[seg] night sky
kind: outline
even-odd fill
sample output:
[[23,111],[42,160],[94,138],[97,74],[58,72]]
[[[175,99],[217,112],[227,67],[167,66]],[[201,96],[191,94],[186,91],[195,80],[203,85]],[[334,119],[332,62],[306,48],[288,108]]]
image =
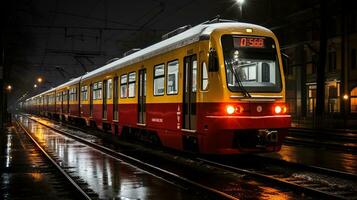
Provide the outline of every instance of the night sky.
[[[258,24],[273,29],[274,33],[279,33],[279,29],[286,28],[290,21],[297,17],[303,21],[305,13],[313,14],[317,8],[316,1],[300,0],[287,1],[281,0],[245,0],[241,19],[238,7],[235,0],[157,0],[129,1],[107,0],[26,0],[13,0],[4,12],[5,28],[2,33],[4,48],[5,84],[11,84],[13,89],[9,96],[9,102],[13,102],[25,93],[35,94],[55,86],[104,65],[109,59],[122,57],[123,53],[133,48],[144,48],[160,40],[162,35],[174,29],[187,24],[196,25],[219,15],[223,18]],[[37,89],[33,88],[37,77],[43,77],[45,81]]]

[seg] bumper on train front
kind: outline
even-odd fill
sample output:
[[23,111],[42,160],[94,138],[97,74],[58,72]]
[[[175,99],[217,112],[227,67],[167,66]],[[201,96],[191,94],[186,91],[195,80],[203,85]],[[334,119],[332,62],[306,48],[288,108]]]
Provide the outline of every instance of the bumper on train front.
[[206,116],[208,128],[207,134],[203,134],[202,137],[201,149],[203,153],[216,154],[227,154],[248,153],[271,152],[275,152],[280,150],[283,141],[287,134],[288,128],[290,128],[291,120],[290,115],[278,115],[274,116]]

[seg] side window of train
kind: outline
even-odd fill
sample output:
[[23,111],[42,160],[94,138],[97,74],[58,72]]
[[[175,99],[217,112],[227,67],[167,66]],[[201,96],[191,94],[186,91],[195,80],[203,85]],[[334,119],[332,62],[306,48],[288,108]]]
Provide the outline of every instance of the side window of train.
[[179,64],[178,60],[174,60],[176,61],[172,61],[167,64],[167,78],[166,89],[167,89],[166,93],[169,94],[177,94],[178,92],[178,80]]
[[164,81],[165,77],[164,64],[161,64],[154,67],[154,96],[164,95]]
[[98,100],[102,99],[102,82],[100,81],[93,84],[93,100]]
[[134,72],[130,72],[128,76],[129,76],[128,81],[128,97],[131,98],[135,97],[135,89],[136,77],[136,73]]
[[111,99],[112,98],[113,86],[112,79],[108,79],[107,82],[107,90],[106,88],[107,94],[107,99]]
[[73,88],[71,88],[69,94],[69,100],[72,101],[76,101],[77,99],[77,94],[76,96],[77,92],[77,88],[75,87]]
[[201,87],[202,91],[206,91],[208,88],[208,81],[209,83],[208,77],[208,73],[207,66],[205,62],[202,62],[201,77],[202,81],[201,79]]
[[81,89],[81,97],[82,101],[84,101],[88,100],[88,86],[82,86]]
[[122,98],[126,98],[127,96],[127,74],[125,74],[121,76],[120,81],[120,97]]
[[97,98],[98,99],[102,99],[102,81],[99,81],[98,83]]
[[197,71],[198,69],[197,60],[194,60],[192,64],[192,92],[196,92],[197,90]]
[[98,83],[93,83],[93,100],[96,100],[97,99],[97,95]]

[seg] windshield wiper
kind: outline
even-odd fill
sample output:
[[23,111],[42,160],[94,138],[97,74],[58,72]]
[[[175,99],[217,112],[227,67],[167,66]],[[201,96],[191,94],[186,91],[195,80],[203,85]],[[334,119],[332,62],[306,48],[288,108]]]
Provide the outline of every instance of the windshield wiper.
[[249,93],[244,87],[240,79],[238,74],[237,73],[233,68],[231,64],[230,64],[226,61],[225,61],[227,66],[229,66],[236,80],[237,80],[238,86],[243,93],[244,97],[252,98],[251,97],[251,95]]

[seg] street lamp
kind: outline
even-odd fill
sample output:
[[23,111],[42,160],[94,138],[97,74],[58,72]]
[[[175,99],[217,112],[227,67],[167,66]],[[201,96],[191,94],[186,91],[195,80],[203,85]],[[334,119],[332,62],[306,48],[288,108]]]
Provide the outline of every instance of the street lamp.
[[6,90],[10,92],[12,90],[12,86],[11,85],[7,85]]
[[242,8],[245,1],[246,0],[236,0],[237,5],[238,3],[240,14],[240,19],[242,19],[242,14],[243,16],[242,12]]
[[34,88],[37,88],[37,84],[34,84]]
[[343,97],[344,100],[348,100],[349,97],[346,93]]
[[37,80],[38,83],[42,83],[43,81],[44,80],[40,77],[38,77]]

